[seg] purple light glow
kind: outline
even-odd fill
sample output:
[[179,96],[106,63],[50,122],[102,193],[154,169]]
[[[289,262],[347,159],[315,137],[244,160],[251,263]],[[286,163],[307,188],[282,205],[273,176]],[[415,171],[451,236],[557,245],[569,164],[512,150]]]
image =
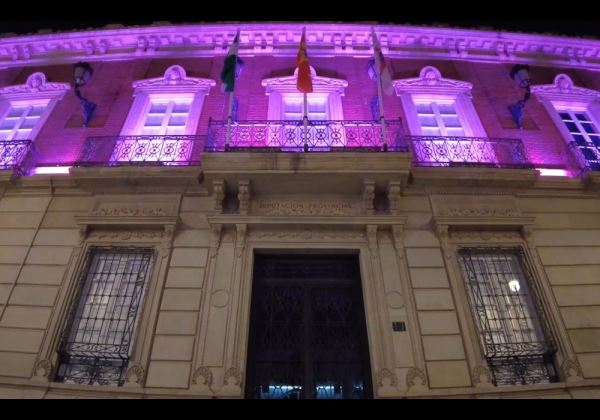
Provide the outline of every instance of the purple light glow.
[[541,176],[563,176],[565,177],[570,176],[569,170],[561,169],[541,168],[536,168],[540,173]]
[[69,170],[72,166],[65,166],[61,167],[59,166],[57,167],[38,167],[34,169],[33,173],[34,175],[49,174],[69,174]]

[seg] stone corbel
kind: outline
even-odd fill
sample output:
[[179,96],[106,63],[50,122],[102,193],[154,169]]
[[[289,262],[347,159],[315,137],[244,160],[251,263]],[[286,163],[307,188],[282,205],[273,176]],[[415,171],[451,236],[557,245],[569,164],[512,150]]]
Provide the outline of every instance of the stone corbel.
[[406,385],[408,389],[408,393],[427,391],[427,381],[426,376],[423,371],[417,368],[410,368],[406,375]]
[[247,235],[247,224],[236,224],[236,240],[235,249],[236,255],[239,259],[242,255],[243,251],[245,247]]
[[371,215],[374,213],[375,184],[375,181],[371,180],[365,180],[363,186],[363,210],[364,214]]
[[213,259],[216,255],[220,246],[222,229],[223,225],[221,224],[211,224],[211,234],[210,255]]
[[213,190],[214,204],[215,202],[214,209],[219,213],[223,213],[223,202],[225,198],[226,184],[224,180],[220,179],[213,181]]
[[520,230],[523,238],[529,247],[535,247],[534,239],[533,234],[533,229],[531,226],[527,225],[523,225]]
[[370,249],[371,257],[374,259],[378,257],[378,244],[377,235],[378,225],[366,225],[366,231],[369,249]]
[[566,381],[567,382],[576,382],[584,380],[581,368],[578,362],[568,359],[562,363],[561,368]]
[[376,392],[378,396],[383,397],[398,397],[397,380],[395,375],[390,369],[384,368],[376,372],[375,376]]
[[140,388],[143,386],[144,374],[145,373],[143,367],[139,365],[133,365],[127,369],[125,377],[125,382],[124,387]]
[[389,181],[387,189],[387,195],[388,197],[390,214],[394,215],[398,214],[399,210],[399,202],[401,191],[401,181]]
[[222,387],[218,393],[219,396],[232,397],[238,397],[242,395],[241,382],[242,375],[239,369],[232,367],[225,372],[224,377],[224,382]]
[[33,374],[32,380],[36,382],[50,382],[50,377],[52,370],[52,365],[51,361],[47,359],[42,359],[44,360],[39,361],[36,366],[34,372],[34,376]]
[[444,224],[435,224],[435,230],[436,232],[446,259],[451,259],[453,254],[453,247],[450,242],[449,235],[449,226]]
[[403,235],[404,225],[392,225],[392,234],[394,245],[397,255],[399,259],[404,259],[404,248]]
[[474,368],[472,374],[472,382],[476,388],[490,388],[494,387],[491,374],[489,370],[486,366],[480,365]]
[[200,395],[215,394],[212,388],[213,384],[213,374],[209,367],[203,366],[196,369],[192,376],[192,384],[191,389]]
[[238,183],[238,190],[239,210],[239,214],[243,215],[247,215],[249,211],[250,206],[251,194],[251,184],[249,180],[240,180]]

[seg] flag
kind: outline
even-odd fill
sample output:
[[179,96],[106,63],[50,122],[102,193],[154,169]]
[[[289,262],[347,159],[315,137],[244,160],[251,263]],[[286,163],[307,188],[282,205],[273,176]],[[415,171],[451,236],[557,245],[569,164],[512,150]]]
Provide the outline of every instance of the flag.
[[240,31],[238,30],[235,37],[233,42],[225,59],[223,68],[221,72],[220,78],[222,82],[222,92],[233,92],[236,76],[236,67],[239,63],[238,55],[239,43],[239,35]]
[[372,30],[372,35],[374,51],[375,66],[375,70],[378,76],[381,83],[382,90],[388,95],[392,95],[394,92],[394,90],[390,73],[389,68],[385,61],[380,45],[374,30]]
[[298,69],[297,80],[297,87],[298,91],[305,93],[313,92],[312,80],[311,78],[310,67],[308,59],[306,43],[305,36],[305,29],[303,30],[301,41],[297,57],[297,65]]

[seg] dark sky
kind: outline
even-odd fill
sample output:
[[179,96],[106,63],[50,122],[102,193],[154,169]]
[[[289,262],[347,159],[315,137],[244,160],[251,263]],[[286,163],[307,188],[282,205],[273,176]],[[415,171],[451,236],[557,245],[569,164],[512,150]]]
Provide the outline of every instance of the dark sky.
[[[111,23],[119,23],[127,25],[145,25],[157,21],[169,21],[175,23],[190,23],[224,21],[375,21],[384,23],[423,25],[440,25],[459,28],[483,28],[531,33],[552,33],[560,35],[590,37],[600,39],[600,17],[591,13],[587,16],[570,14],[565,21],[565,8],[552,6],[550,0],[509,1],[505,0],[373,0],[366,2],[358,0],[200,0],[79,0],[56,0],[46,4],[40,2],[26,12],[27,20],[5,21],[0,15],[0,33],[14,32],[20,34],[35,32],[40,29],[70,30],[102,27]],[[14,12],[12,16],[23,15]],[[338,6],[345,3],[345,7]]]

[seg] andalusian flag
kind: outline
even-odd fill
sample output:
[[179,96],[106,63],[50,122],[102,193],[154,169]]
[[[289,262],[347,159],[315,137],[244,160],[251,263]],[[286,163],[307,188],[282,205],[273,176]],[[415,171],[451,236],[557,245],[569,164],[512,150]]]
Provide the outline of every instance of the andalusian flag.
[[309,93],[313,92],[312,80],[311,78],[310,67],[308,59],[306,43],[305,36],[305,28],[303,28],[303,31],[300,45],[297,57],[297,65],[298,69],[297,80],[297,87],[298,91],[305,93]]
[[383,56],[379,42],[375,33],[372,28],[372,36],[374,49],[375,69],[378,75],[381,82],[381,86],[383,91],[388,95],[392,95],[394,92],[391,75],[388,67]]
[[224,65],[221,73],[220,78],[222,82],[222,92],[234,92],[234,87],[236,75],[236,67],[239,63],[238,62],[239,36],[240,32],[238,29],[234,40],[224,61]]

